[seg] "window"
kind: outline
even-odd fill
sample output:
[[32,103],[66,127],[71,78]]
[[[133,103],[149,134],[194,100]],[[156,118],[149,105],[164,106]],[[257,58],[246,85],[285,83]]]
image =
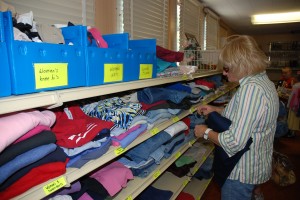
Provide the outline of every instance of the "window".
[[158,46],[159,45],[166,48],[168,47],[168,22],[169,0],[119,0],[118,4],[119,16],[119,32],[129,32],[131,39],[155,38]]
[[183,50],[184,43],[186,39],[185,33],[188,33],[194,35],[200,45],[200,47],[203,47],[203,35],[204,31],[203,30],[204,18],[203,7],[198,1],[192,0],[178,0],[177,13],[178,13],[177,38],[178,43],[177,44],[177,50]]
[[22,14],[27,12],[32,11],[34,19],[39,23],[48,24],[65,24],[69,21],[75,24],[80,24],[94,26],[95,22],[94,21],[94,0],[70,0],[66,1],[58,0],[25,0],[27,1],[21,0],[5,0],[6,3],[13,5],[18,13]]
[[219,17],[209,10],[208,9],[204,9],[205,15],[204,35],[204,50],[214,50],[218,49],[218,43],[219,21]]

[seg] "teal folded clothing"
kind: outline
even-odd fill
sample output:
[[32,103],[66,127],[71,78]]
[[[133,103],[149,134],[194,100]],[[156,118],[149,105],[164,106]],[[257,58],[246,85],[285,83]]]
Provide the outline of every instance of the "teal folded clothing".
[[170,62],[163,60],[159,58],[157,58],[157,73],[163,72],[163,71],[169,67],[177,67],[177,64],[174,62]]

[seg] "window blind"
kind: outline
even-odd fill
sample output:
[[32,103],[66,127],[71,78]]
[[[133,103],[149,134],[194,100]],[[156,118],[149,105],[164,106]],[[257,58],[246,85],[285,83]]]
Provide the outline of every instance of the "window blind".
[[218,49],[219,25],[219,17],[217,16],[209,10],[208,9],[204,9],[205,13],[206,13],[205,18],[205,33],[204,38],[205,42],[204,47],[205,50],[214,50]]
[[169,9],[168,0],[119,0],[118,5],[122,7],[118,9],[123,13],[119,15],[121,19],[118,19],[123,23],[120,23],[121,28],[121,32],[129,32],[131,39],[156,38],[157,44],[163,47],[168,48],[168,11]]
[[186,39],[185,33],[187,33],[191,34],[195,36],[201,48],[202,46],[203,48],[203,36],[204,16],[203,7],[198,1],[192,0],[180,0],[178,1],[179,9],[179,26],[178,24],[179,30],[179,36],[180,46],[179,50],[183,50],[183,45]]
[[75,24],[80,24],[94,26],[94,0],[69,0],[65,1],[59,0],[5,0],[3,1],[14,6],[16,10],[16,12],[21,14],[26,12],[32,11],[34,19],[39,23],[48,24],[65,24],[70,21]]

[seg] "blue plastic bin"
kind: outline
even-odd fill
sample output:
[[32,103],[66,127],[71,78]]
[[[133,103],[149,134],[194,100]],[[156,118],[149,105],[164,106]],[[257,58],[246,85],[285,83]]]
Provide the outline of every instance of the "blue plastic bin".
[[[11,13],[9,12],[3,12],[4,22],[4,28],[11,71],[12,85],[12,94],[22,94],[38,92],[42,91],[53,90],[83,86],[86,84],[86,72],[84,42],[79,40],[79,45],[70,46],[70,45],[59,44],[39,43],[14,40]],[[81,31],[76,32],[78,38],[84,38],[80,35]]]
[[1,79],[0,80],[0,97],[3,97],[11,95],[11,84],[10,71],[8,59],[6,41],[5,43],[4,33],[3,14],[4,13],[0,12],[0,67],[2,75]]
[[130,64],[130,68],[133,69],[128,71],[132,75],[126,74],[125,75],[125,81],[139,80],[144,79],[152,78],[156,78],[157,71],[156,48],[156,39],[141,39],[137,40],[129,40],[129,44],[130,58],[129,60]]
[[[129,68],[129,63],[128,40],[129,36],[128,33],[121,33],[119,34],[111,34],[102,36],[104,40],[108,43],[108,48],[99,48],[92,45],[91,46],[86,42],[85,44],[86,58],[86,76],[86,86],[93,86],[121,82],[125,81],[125,74],[129,74],[131,76],[128,72]],[[87,31],[86,26],[74,26],[62,28],[62,32],[64,36],[65,40],[73,43],[77,46],[79,38],[73,36],[73,29],[76,29],[82,31],[83,38],[87,41]]]

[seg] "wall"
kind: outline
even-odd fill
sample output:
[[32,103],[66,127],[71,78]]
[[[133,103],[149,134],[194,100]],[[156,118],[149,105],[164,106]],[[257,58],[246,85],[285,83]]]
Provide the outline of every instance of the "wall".
[[102,34],[106,34],[115,33],[117,32],[117,4],[116,0],[95,0],[95,27],[97,27]]
[[[260,47],[264,52],[268,52],[269,50],[269,46],[270,42],[285,42],[296,41],[300,41],[300,34],[273,34],[271,35],[252,35],[257,42]],[[267,73],[270,79],[274,81],[278,81],[280,78],[281,74],[281,70],[279,69],[269,69],[268,68]],[[296,76],[297,70],[293,70],[293,75]]]
[[260,47],[266,52],[268,51],[268,46],[270,42],[283,42],[296,41],[300,41],[300,34],[274,34],[270,35],[252,35],[257,42]]

